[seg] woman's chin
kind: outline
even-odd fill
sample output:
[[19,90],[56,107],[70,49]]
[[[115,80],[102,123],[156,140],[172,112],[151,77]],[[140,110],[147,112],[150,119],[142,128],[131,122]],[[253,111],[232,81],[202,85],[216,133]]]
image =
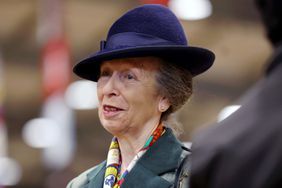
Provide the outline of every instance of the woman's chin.
[[103,126],[106,131],[115,136],[118,135],[122,134],[126,128],[122,125],[118,123],[111,123],[105,122],[101,124],[103,125]]

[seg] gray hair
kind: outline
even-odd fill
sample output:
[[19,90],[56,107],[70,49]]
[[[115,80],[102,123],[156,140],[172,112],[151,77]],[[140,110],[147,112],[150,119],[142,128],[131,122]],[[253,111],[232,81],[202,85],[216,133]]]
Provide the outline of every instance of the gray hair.
[[161,59],[160,70],[156,76],[157,88],[160,94],[168,98],[171,105],[168,110],[162,113],[161,117],[161,121],[165,123],[165,125],[170,127],[177,136],[182,132],[182,127],[180,123],[176,121],[175,117],[174,117],[173,113],[180,109],[190,97],[192,94],[192,75],[189,71],[174,64],[165,60]]

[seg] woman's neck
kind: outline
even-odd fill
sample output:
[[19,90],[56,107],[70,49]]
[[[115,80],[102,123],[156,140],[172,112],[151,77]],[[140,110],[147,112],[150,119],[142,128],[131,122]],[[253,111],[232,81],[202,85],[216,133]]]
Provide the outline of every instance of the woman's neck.
[[159,124],[159,118],[157,118],[149,121],[142,126],[136,126],[139,128],[136,130],[130,130],[125,134],[117,136],[117,137],[119,144],[121,155],[122,160],[121,169],[121,174],[126,170],[128,166],[135,156],[145,144],[145,143]]

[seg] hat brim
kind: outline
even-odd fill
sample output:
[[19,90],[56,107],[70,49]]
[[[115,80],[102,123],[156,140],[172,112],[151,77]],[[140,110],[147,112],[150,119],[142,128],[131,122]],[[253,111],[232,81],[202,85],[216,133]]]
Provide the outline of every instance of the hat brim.
[[97,82],[100,72],[100,66],[101,62],[109,60],[124,58],[136,57],[153,56],[162,58],[167,60],[172,63],[182,67],[186,69],[191,72],[192,76],[195,76],[202,73],[211,67],[214,61],[215,57],[214,53],[206,49],[197,47],[177,46],[152,46],[148,47],[134,47],[126,48],[115,50],[99,52],[81,61],[73,67],[73,72],[82,78],[90,80]]

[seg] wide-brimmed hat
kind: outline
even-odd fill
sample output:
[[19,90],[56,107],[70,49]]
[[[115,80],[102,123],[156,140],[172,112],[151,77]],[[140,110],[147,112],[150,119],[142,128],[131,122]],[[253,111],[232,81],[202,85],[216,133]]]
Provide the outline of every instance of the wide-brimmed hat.
[[72,70],[79,76],[88,80],[97,81],[101,62],[108,60],[133,57],[152,56],[160,57],[168,60],[168,62],[176,64],[190,71],[193,76],[195,76],[209,69],[213,63],[215,56],[212,52],[206,49],[198,47],[189,46],[182,27],[178,19],[167,7],[160,5],[143,5],[127,12],[112,25],[108,33],[106,41],[101,41],[100,46],[100,50],[81,61]]

